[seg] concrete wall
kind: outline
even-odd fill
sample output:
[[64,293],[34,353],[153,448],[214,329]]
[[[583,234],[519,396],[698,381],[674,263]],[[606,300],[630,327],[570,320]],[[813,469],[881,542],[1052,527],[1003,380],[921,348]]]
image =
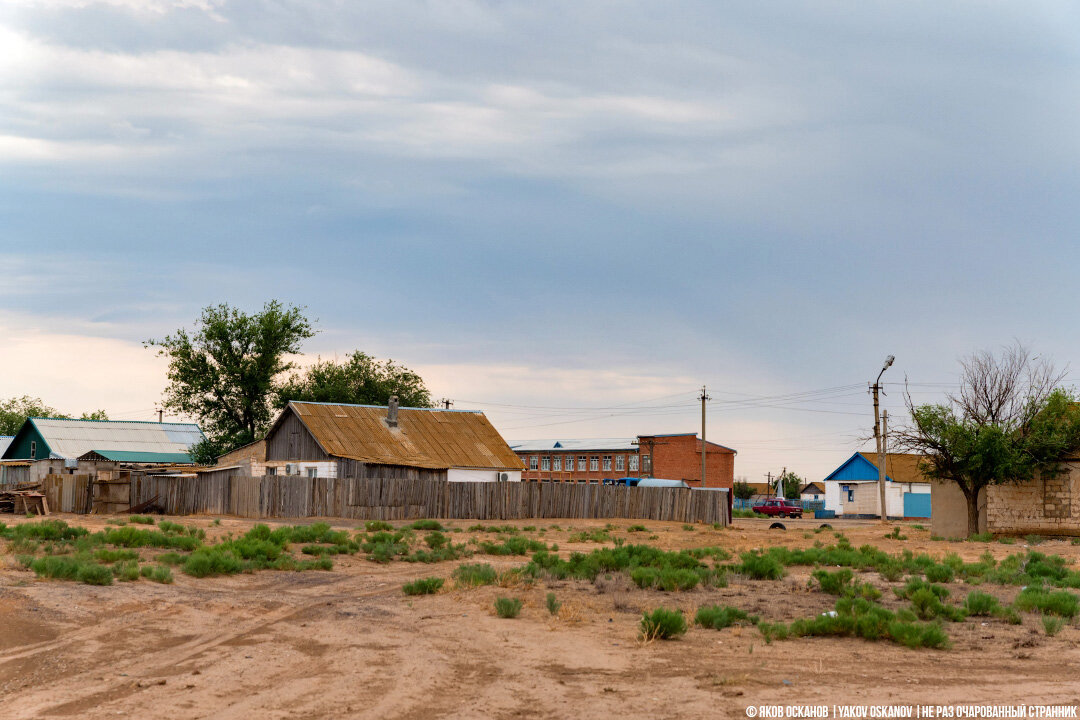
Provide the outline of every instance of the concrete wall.
[[987,488],[986,525],[989,530],[996,533],[1068,535],[1080,536],[1080,462],[1075,461],[1065,463],[1065,471],[1056,477],[1047,479],[1040,477],[1026,483],[1017,485],[1009,484],[997,485]]
[[[931,485],[931,530],[933,535],[944,537],[967,537],[968,533],[966,499],[963,493],[953,481],[932,480]],[[979,532],[986,532],[986,509],[987,497],[985,490],[979,496],[980,512]]]

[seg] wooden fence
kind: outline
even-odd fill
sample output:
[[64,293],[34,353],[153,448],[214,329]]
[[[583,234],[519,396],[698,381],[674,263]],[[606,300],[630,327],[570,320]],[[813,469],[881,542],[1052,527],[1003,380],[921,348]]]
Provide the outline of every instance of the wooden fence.
[[[337,517],[358,519],[403,520],[426,518],[492,520],[537,519],[594,519],[617,518],[696,523],[730,523],[728,492],[698,491],[682,488],[640,488],[579,483],[478,483],[425,479],[381,478],[347,479],[271,475],[260,477],[229,476],[218,473],[189,477],[165,477],[132,473],[130,481],[130,508],[149,504],[168,515],[212,514],[259,518]],[[88,476],[49,476],[44,483],[50,506],[64,512],[107,511],[93,505]]]

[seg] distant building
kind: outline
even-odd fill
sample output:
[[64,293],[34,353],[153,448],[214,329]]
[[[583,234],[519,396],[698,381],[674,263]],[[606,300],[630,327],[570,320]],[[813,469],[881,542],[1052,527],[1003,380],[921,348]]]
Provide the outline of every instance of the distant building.
[[205,438],[198,426],[190,423],[164,423],[144,421],[113,421],[49,418],[28,418],[3,452],[2,461],[19,461],[29,463],[28,479],[36,481],[49,474],[80,471],[92,471],[103,467],[115,467],[120,464],[145,466],[158,465],[192,464],[188,448]]
[[[521,479],[532,481],[576,482],[599,482],[626,477],[651,477],[685,481],[691,487],[701,487],[701,441],[695,433],[640,435],[634,438],[539,440],[516,443],[512,447],[526,467]],[[733,487],[735,450],[712,442],[706,442],[706,488],[729,488]]]
[[[266,474],[294,474],[330,478],[404,477],[447,479],[451,481],[521,481],[521,462],[481,411],[416,408],[398,408],[396,396],[388,407],[291,401],[274,422],[265,439],[264,465]],[[221,458],[226,461],[252,462],[240,449]],[[258,444],[253,451],[257,460]]]
[[[826,509],[835,511],[837,515],[875,517],[880,516],[880,491],[878,485],[879,471],[877,465],[877,454],[857,452],[824,479]],[[918,466],[923,456],[915,454],[887,453],[886,458],[886,508],[888,517],[927,518],[931,516],[930,482],[922,474]]]
[[825,501],[825,491],[823,483],[817,482],[813,482],[805,485],[800,491],[800,499],[804,501]]

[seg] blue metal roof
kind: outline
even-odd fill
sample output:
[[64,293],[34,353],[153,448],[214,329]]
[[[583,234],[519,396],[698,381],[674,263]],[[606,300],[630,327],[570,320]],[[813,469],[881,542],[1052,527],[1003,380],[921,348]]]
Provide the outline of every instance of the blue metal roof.
[[[824,479],[824,481],[879,481],[879,471],[876,465],[865,458],[857,451],[845,462]],[[887,475],[886,480],[892,482],[892,478]]]

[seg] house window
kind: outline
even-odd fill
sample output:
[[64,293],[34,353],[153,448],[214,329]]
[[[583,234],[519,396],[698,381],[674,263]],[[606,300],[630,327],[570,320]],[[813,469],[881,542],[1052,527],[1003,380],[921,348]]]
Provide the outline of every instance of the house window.
[[550,471],[550,457],[546,456],[541,458],[541,470]]
[[629,470],[632,472],[637,472],[639,468],[639,459],[637,455],[630,455],[629,458]]
[[594,472],[599,470],[599,458],[595,456],[589,458],[589,470]]
[[309,478],[317,478],[317,467],[310,467],[306,469],[306,476]]
[[555,471],[562,471],[562,456],[554,456],[552,459],[552,469]]
[[625,457],[621,455],[615,457],[615,469],[618,471],[623,471],[625,468]]
[[36,459],[36,441],[31,441],[30,446],[30,459]]
[[530,456],[529,461],[529,470],[538,470],[538,456]]
[[578,471],[583,472],[587,470],[587,456],[578,456],[577,467]]
[[643,454],[641,461],[642,467],[642,471],[646,473],[651,473],[651,457],[647,454]]
[[612,456],[603,456],[603,471],[612,471]]
[[843,488],[847,494],[847,502],[851,503],[854,502],[854,490],[852,486],[844,486]]
[[267,475],[272,476],[276,476],[277,474],[277,467],[267,467],[265,473]]

